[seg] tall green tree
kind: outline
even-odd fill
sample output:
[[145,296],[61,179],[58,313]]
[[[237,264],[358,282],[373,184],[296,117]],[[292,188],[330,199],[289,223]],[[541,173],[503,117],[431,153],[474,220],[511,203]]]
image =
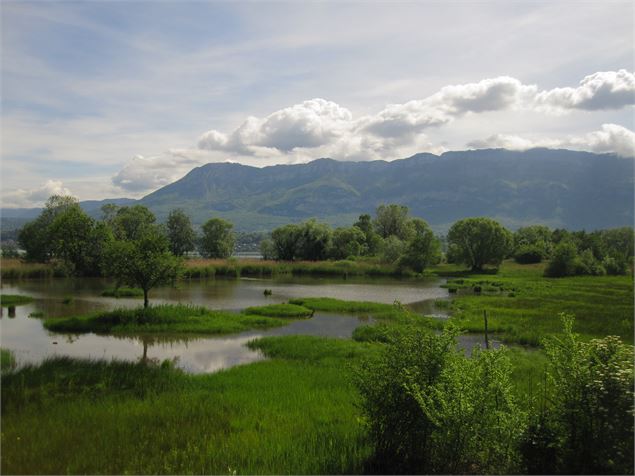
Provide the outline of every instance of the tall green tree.
[[135,230],[135,239],[121,239],[113,240],[106,245],[104,256],[104,267],[107,274],[115,279],[119,283],[141,288],[144,294],[144,308],[149,306],[149,292],[153,287],[174,283],[182,270],[182,261],[169,252],[169,240],[157,225],[148,224]]
[[373,255],[378,253],[382,244],[382,239],[374,230],[372,219],[369,214],[362,214],[354,224],[354,226],[360,229],[365,234],[365,247],[364,254]]
[[208,258],[228,258],[233,253],[235,242],[235,237],[232,231],[233,225],[229,222],[219,218],[212,218],[205,223],[202,228],[203,234],[200,243],[200,250],[202,255]]
[[551,256],[553,250],[552,233],[548,227],[541,225],[530,225],[532,226],[522,227],[515,232],[513,236],[514,257],[518,263],[536,263]]
[[166,223],[168,238],[170,242],[170,249],[175,256],[183,256],[186,252],[195,250],[196,236],[189,217],[180,209],[175,209],[170,212]]
[[20,245],[26,252],[26,260],[34,262],[47,262],[54,257],[54,245],[50,235],[50,229],[51,225],[57,216],[72,207],[78,207],[78,200],[70,196],[53,195],[47,201],[43,210],[35,220],[26,224],[21,230],[18,236],[18,241]]
[[271,240],[272,240],[273,256],[275,260],[292,261],[296,258],[297,252],[297,244],[300,234],[300,226],[293,224],[288,224],[273,230]]
[[412,238],[407,242],[405,251],[399,262],[402,266],[406,266],[419,273],[432,264],[437,263],[440,259],[440,244],[427,222],[419,218],[415,218],[411,220],[411,225],[413,232]]
[[60,212],[53,220],[48,229],[48,237],[50,241],[53,253],[57,258],[61,259],[69,272],[73,274],[86,275],[94,275],[99,274],[98,266],[99,258],[93,255],[94,249],[91,242],[96,238],[94,231],[96,225],[94,220],[87,215],[77,203]]
[[461,262],[469,266],[474,271],[482,271],[485,264],[499,265],[511,250],[512,242],[512,234],[496,221],[485,217],[462,219],[453,224],[448,233],[448,243],[452,250],[452,254]]
[[376,217],[373,223],[375,231],[384,239],[390,236],[395,236],[403,241],[407,241],[412,236],[412,229],[410,223],[408,207],[402,205],[394,204],[385,205],[383,204],[376,208]]
[[346,228],[343,227],[335,229],[332,236],[332,245],[329,254],[331,258],[340,260],[352,256],[359,256],[365,254],[366,250],[366,236],[360,228],[355,226]]
[[112,222],[113,233],[118,240],[135,240],[139,238],[141,234],[147,226],[155,223],[156,219],[154,215],[147,207],[139,205],[132,206],[120,207],[116,210],[116,214]]
[[332,231],[329,225],[317,222],[314,220],[309,220],[300,225],[298,237],[296,244],[296,252],[299,259],[312,261],[327,260],[329,250],[331,246]]

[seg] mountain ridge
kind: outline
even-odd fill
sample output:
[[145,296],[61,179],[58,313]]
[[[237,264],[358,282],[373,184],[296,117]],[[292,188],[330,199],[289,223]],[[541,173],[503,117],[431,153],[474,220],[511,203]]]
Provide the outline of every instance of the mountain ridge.
[[[633,224],[633,160],[607,154],[538,148],[525,151],[511,151],[504,149],[486,149],[446,152],[440,155],[421,153],[402,159],[350,162],[322,158],[303,164],[279,164],[260,168],[236,163],[210,163],[194,168],[180,179],[157,190],[132,203],[148,206],[162,222],[172,208],[183,208],[198,225],[214,215],[231,220],[239,231],[271,230],[277,226],[314,217],[335,225],[350,225],[360,213],[372,213],[380,203],[400,203],[409,207],[413,215],[423,217],[438,231],[444,231],[456,220],[469,216],[491,216],[511,228],[534,223],[576,229],[606,228]],[[90,214],[96,213],[92,202]]]

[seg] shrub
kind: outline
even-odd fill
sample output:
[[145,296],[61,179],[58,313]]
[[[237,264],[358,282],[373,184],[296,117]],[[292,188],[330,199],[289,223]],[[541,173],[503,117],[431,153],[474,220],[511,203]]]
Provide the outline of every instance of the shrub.
[[523,431],[524,414],[516,407],[511,393],[510,378],[511,368],[505,350],[474,352],[470,359],[456,349],[457,330],[448,325],[441,336],[415,329],[390,335],[389,343],[381,357],[365,362],[358,371],[356,382],[362,397],[361,407],[367,423],[374,450],[368,470],[373,472],[422,474],[437,473],[458,474],[468,472],[485,473],[514,471],[514,444]]
[[543,390],[544,399],[532,416],[532,422],[523,439],[521,449],[528,473],[591,474],[633,474],[633,347],[624,345],[616,335],[584,342],[573,332],[573,316],[562,315],[564,330],[562,337],[552,337],[543,342],[548,359],[546,386]]
[[621,260],[611,257],[607,257],[602,261],[602,265],[608,275],[623,275],[628,273],[628,262],[625,260]]
[[577,258],[577,248],[573,242],[569,241],[560,242],[555,249],[551,260],[545,270],[545,276],[552,277],[559,277],[570,276],[576,274]]

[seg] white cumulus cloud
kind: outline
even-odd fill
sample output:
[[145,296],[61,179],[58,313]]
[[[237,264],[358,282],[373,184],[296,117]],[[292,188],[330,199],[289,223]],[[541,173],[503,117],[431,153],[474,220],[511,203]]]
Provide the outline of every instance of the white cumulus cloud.
[[567,110],[572,109],[595,110],[618,109],[635,104],[635,74],[622,69],[618,71],[598,72],[585,77],[577,88],[565,87],[540,92],[536,96],[535,101],[538,106],[550,110]]
[[64,186],[62,181],[56,180],[48,180],[41,186],[34,189],[19,189],[8,191],[2,195],[2,206],[9,208],[19,208],[38,207],[43,205],[50,196],[55,195],[72,195],[72,192]]
[[[450,126],[457,121],[480,115],[513,111],[517,114],[531,113],[535,116],[550,115],[554,119],[567,112],[618,109],[634,105],[635,75],[625,70],[609,72],[597,72],[582,79],[578,86],[542,90],[536,85],[523,83],[518,79],[508,76],[501,76],[463,84],[445,86],[427,97],[389,105],[375,113],[367,114],[356,118],[350,110],[332,101],[316,98],[277,110],[262,118],[249,116],[236,128],[227,132],[213,129],[200,136],[197,148],[174,151],[151,157],[137,156],[111,179],[114,185],[128,192],[139,194],[171,183],[197,165],[209,162],[236,162],[255,165],[270,165],[278,163],[300,163],[326,156],[339,160],[392,160],[420,152],[442,153],[448,149],[446,142],[434,143],[433,133],[443,127],[442,133],[451,133]],[[565,147],[596,152],[614,152],[623,156],[633,156],[633,132],[617,124],[604,124],[601,129],[590,133],[562,138],[526,137],[496,133],[484,140],[470,142],[469,147],[502,147],[519,150],[535,147]]]
[[529,139],[517,135],[495,134],[483,140],[476,140],[468,143],[468,147],[475,148],[504,148],[514,150],[526,150],[537,147],[564,148],[588,151],[598,153],[614,153],[623,157],[635,157],[635,133],[625,127],[614,124],[603,124],[600,130],[577,136],[571,136],[558,139],[550,138]]

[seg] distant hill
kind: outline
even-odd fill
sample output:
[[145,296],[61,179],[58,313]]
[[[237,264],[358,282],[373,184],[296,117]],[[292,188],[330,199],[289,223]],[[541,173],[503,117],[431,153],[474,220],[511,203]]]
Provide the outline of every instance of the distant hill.
[[534,223],[573,229],[593,229],[632,225],[634,218],[634,161],[609,154],[597,154],[565,150],[537,149],[522,152],[499,149],[447,152],[441,155],[419,154],[406,159],[391,161],[341,162],[330,159],[320,159],[302,165],[280,165],[261,168],[225,163],[211,163],[194,169],[181,179],[146,196],[138,202],[151,208],[162,221],[172,208],[182,208],[199,224],[216,215],[234,222],[237,231],[269,230],[284,223],[296,222],[312,217],[337,225],[351,224],[360,213],[372,213],[380,203],[398,203],[407,205],[413,215],[423,217],[438,231],[445,231],[455,220],[470,216],[490,216],[513,228]]
[[439,230],[447,229],[454,221],[467,216],[491,216],[513,228],[532,223],[575,229],[595,229],[633,224],[633,161],[610,154],[596,154],[564,150],[536,149],[522,152],[496,149],[444,153],[440,156],[423,154],[396,161],[345,162],[323,159],[300,165],[281,165],[259,168],[236,164],[212,163],[194,169],[183,178],[144,197],[141,202],[163,217],[172,208],[183,207],[198,223],[212,216],[221,216],[233,221],[240,230],[270,229],[283,223],[294,222],[313,217],[338,225],[351,223],[361,213],[372,213],[380,203],[400,203],[408,206],[413,214],[424,218]]

